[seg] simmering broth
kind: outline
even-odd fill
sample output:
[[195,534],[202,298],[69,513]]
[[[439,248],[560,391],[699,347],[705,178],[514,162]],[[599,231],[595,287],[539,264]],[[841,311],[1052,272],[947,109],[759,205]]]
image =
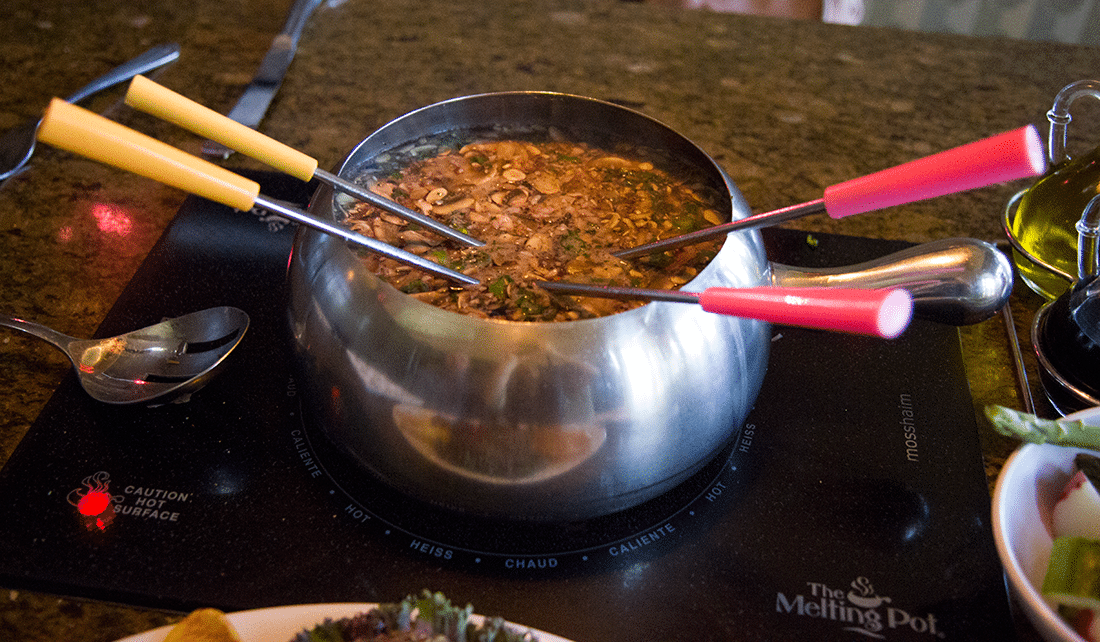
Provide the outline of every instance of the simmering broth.
[[478,278],[482,285],[458,288],[448,281],[374,254],[361,255],[368,267],[400,290],[442,308],[466,314],[515,321],[564,321],[614,314],[642,303],[552,295],[531,283],[540,280],[565,280],[601,284],[670,289],[690,281],[717,252],[721,241],[705,242],[631,262],[610,255],[614,251],[722,223],[720,195],[686,173],[665,171],[666,162],[641,148],[620,146],[610,151],[571,141],[478,138],[474,143],[448,137],[423,140],[375,159],[376,167],[359,180],[376,192],[486,242],[483,248],[465,248],[363,202],[350,207],[344,224],[360,232]]

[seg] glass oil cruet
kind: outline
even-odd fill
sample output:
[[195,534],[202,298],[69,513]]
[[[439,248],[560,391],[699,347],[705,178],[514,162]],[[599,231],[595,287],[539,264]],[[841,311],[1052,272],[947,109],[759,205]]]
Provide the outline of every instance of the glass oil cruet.
[[1042,307],[1036,316],[1032,328],[1032,341],[1041,370],[1040,375],[1047,397],[1062,415],[1100,404],[1100,370],[1096,366],[1100,361],[1100,322],[1097,315],[1100,298],[1100,194],[1090,201],[1075,227],[1078,232],[1078,248],[1077,252],[1078,278],[1068,291]]
[[1100,80],[1081,80],[1068,85],[1059,92],[1047,116],[1050,123],[1048,140],[1049,170],[1030,187],[1017,194],[1011,199],[1005,212],[1005,230],[1013,246],[1013,256],[1021,278],[1035,291],[1051,301],[1064,293],[1077,278],[1078,237],[1075,225],[1082,212],[1100,191],[1100,146],[1077,158],[1070,158],[1066,151],[1071,104],[1082,96],[1100,97]]

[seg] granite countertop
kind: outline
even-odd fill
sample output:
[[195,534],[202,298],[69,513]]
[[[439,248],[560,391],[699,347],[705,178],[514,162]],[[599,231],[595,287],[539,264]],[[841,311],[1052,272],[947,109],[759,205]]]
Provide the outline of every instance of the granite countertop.
[[[1045,112],[1061,86],[1097,75],[1100,48],[915,33],[673,9],[650,4],[609,0],[453,0],[449,2],[329,0],[312,17],[286,80],[260,129],[330,166],[375,128],[411,109],[454,96],[498,90],[553,90],[617,101],[664,121],[700,145],[724,166],[756,211],[815,199],[832,184],[1031,122],[1046,132]],[[248,82],[284,18],[288,0],[150,0],[146,2],[9,0],[0,32],[0,131],[39,114],[51,96],[68,94],[95,76],[159,42],[180,42],[181,60],[154,76],[163,84],[217,110],[227,111]],[[41,148],[28,170],[0,185],[0,309],[33,319],[73,336],[90,336],[184,199],[183,192],[54,149]],[[1007,184],[843,220],[812,216],[787,225],[801,229],[921,242],[957,235],[999,241],[1001,211],[1012,194],[1026,185]],[[0,638],[14,642],[45,640],[110,640],[170,621],[172,614],[12,590],[0,596]],[[60,353],[41,342],[6,330],[0,337],[0,463],[6,461],[70,366]],[[1003,320],[999,316],[961,331],[976,411],[989,402],[1023,407]],[[197,153],[199,138],[122,106],[120,89],[87,100],[84,106],[184,149]],[[1015,445],[978,418],[990,481]],[[1013,311],[1027,353],[1026,327],[1042,299],[1022,287],[1013,296]],[[1094,144],[1099,108],[1083,105],[1072,145]],[[259,167],[238,154],[225,163],[232,168]],[[1036,390],[1041,412],[1050,413]]]

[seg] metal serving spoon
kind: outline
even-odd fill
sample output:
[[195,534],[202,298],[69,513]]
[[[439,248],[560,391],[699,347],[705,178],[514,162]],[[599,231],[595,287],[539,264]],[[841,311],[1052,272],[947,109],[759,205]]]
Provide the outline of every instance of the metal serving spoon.
[[[76,103],[98,92],[160,67],[177,59],[181,50],[177,43],[159,45],[131,60],[115,68],[81,88],[64,100],[70,103]],[[35,148],[37,130],[41,119],[31,119],[5,133],[0,139],[0,180],[4,180],[15,174],[27,164]]]
[[231,307],[217,307],[185,315],[115,337],[96,340],[80,340],[35,323],[0,313],[0,325],[24,332],[49,342],[67,355],[73,363],[83,388],[93,399],[110,404],[131,404],[158,401],[186,401],[190,394],[207,384],[226,357],[239,343],[249,325],[249,317],[242,310]]

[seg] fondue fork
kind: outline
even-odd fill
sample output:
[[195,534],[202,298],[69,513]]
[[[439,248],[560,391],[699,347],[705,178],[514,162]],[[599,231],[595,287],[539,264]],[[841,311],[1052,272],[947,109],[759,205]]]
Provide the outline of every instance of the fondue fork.
[[584,296],[632,300],[638,299],[699,304],[705,311],[765,321],[772,323],[868,335],[891,339],[897,337],[907,328],[912,317],[913,301],[908,291],[902,288],[867,289],[849,288],[795,288],[770,286],[737,288],[711,287],[699,293],[682,291],[581,284],[565,282],[535,282],[548,291]]
[[471,247],[484,247],[484,242],[453,229],[431,218],[375,193],[366,188],[319,168],[317,160],[253,129],[142,76],[137,76],[132,80],[124,101],[129,106],[177,125],[307,182],[314,178],[338,190],[393,214],[405,220],[417,223],[445,237]]
[[1047,168],[1041,140],[1034,126],[1029,125],[1024,127],[954,148],[865,176],[827,187],[822,198],[756,215],[689,233],[614,252],[617,258],[629,259],[676,248],[718,237],[735,231],[773,225],[805,216],[824,212],[835,219],[1027,177],[1042,175]]
[[257,207],[278,214],[298,223],[338,237],[400,262],[464,284],[477,284],[478,280],[424,258],[318,218],[282,202],[261,195],[258,183],[82,108],[55,98],[48,107],[38,131],[38,140],[112,166],[117,167],[243,211]]

